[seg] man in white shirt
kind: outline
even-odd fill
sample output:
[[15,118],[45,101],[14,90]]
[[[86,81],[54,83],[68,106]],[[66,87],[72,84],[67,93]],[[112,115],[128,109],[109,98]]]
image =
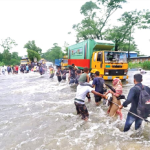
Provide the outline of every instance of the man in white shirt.
[[81,114],[83,120],[87,121],[89,117],[89,114],[87,108],[85,104],[85,100],[87,93],[91,93],[90,92],[98,96],[105,98],[105,95],[101,94],[97,92],[92,88],[89,86],[84,86],[78,85],[77,88],[76,96],[74,101],[75,107],[76,105],[77,114]]

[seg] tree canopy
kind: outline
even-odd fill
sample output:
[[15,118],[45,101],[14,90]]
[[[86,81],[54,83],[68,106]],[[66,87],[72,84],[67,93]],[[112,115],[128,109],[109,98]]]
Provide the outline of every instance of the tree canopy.
[[40,56],[38,53],[33,50],[27,49],[28,57],[31,61],[34,61],[34,58],[37,58],[38,62],[39,61],[41,57]]
[[[134,43],[133,32],[135,28],[135,27],[139,29],[148,29],[150,28],[149,23],[150,25],[150,14],[149,10],[137,11],[138,10],[133,11],[125,12],[121,15],[118,21],[119,26],[113,26],[112,22],[108,27],[109,20],[111,17],[117,10],[122,8],[122,4],[127,2],[125,1],[127,0],[98,0],[95,2],[90,1],[81,6],[80,13],[85,16],[84,17],[81,22],[73,25],[73,28],[76,32],[76,42],[78,42],[82,40],[92,39],[105,40],[110,40],[115,42],[115,50],[117,51],[122,49],[126,49],[128,45],[128,50],[130,50],[130,45],[133,51],[137,48]],[[126,48],[123,48],[124,45]]]
[[36,46],[35,41],[33,40],[31,41],[27,41],[29,42],[25,44],[24,47],[25,48],[27,49],[28,57],[31,61],[34,61],[34,58],[37,58],[38,62],[40,60],[41,56],[40,57],[42,50],[42,49]]
[[[130,46],[130,42],[133,42],[134,44],[134,39],[132,35],[133,32],[135,28],[136,27],[140,29],[146,29],[150,27],[144,22],[146,21],[145,19],[145,15],[148,13],[144,11],[140,11],[134,10],[136,11],[124,12],[122,15],[118,20],[118,21],[122,23],[122,26],[114,26],[113,28],[105,30],[105,39],[107,40],[111,40],[115,41],[115,49],[116,51],[120,49],[120,47],[124,45],[124,42],[126,47],[127,45],[127,41],[129,41],[128,47]],[[143,23],[143,19],[145,21],[144,21]],[[132,50],[134,50],[133,48]]]
[[12,52],[11,54],[10,50],[14,47],[12,46],[17,46],[18,44],[14,41],[16,40],[14,40],[9,37],[7,38],[0,43],[0,45],[3,49],[3,51],[4,52],[0,53],[0,65],[19,65],[20,63],[20,57],[18,56],[18,52]]
[[86,2],[81,8],[80,13],[84,15],[84,18],[80,23],[76,24],[73,25],[73,29],[77,32],[76,38],[77,36],[77,41],[75,42],[78,42],[82,40],[91,39],[101,39],[102,41],[104,34],[104,29],[108,21],[108,20],[113,14],[117,9],[121,9],[122,7],[122,3],[124,3],[127,1],[125,0],[97,0],[97,2],[95,3],[91,1],[90,2]]
[[44,58],[49,61],[55,62],[54,61],[56,60],[54,59],[59,59],[63,57],[62,47],[61,49],[60,45],[59,47],[57,43],[54,43],[52,48],[48,49],[47,52],[43,53],[42,56]]

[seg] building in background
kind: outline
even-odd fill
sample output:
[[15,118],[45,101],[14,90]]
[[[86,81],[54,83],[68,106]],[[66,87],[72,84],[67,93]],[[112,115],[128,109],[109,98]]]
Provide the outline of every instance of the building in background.
[[[130,58],[134,58],[138,56],[137,53],[138,52],[131,51],[129,52]],[[126,55],[128,59],[128,52],[126,52]]]
[[131,60],[133,63],[137,63],[146,61],[150,61],[150,56],[142,56],[138,57],[132,57]]

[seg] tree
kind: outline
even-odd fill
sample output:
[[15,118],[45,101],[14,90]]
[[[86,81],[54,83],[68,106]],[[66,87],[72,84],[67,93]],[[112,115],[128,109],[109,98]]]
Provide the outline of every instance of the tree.
[[115,51],[118,51],[120,47],[120,46],[124,46],[122,45],[127,42],[127,41],[130,37],[130,29],[132,28],[128,28],[124,25],[120,27],[115,26],[111,29],[108,29],[105,33],[105,39],[107,40],[111,40],[115,42]]
[[34,58],[37,58],[38,62],[40,60],[41,56],[40,57],[42,50],[42,49],[36,46],[35,41],[33,40],[31,41],[27,41],[29,42],[25,44],[24,47],[25,48],[27,48],[28,58],[32,61],[34,61]]
[[61,47],[57,45],[59,44],[55,43],[54,43],[52,48],[47,50],[47,52],[45,53],[43,53],[42,57],[49,61],[55,62],[54,61],[56,60],[54,59],[59,59],[63,57],[63,53]]
[[11,65],[11,55],[10,50],[14,47],[12,46],[17,46],[17,43],[14,41],[16,40],[14,40],[9,37],[7,39],[3,40],[2,41],[0,45],[3,49],[3,53],[1,54],[0,55],[0,61],[1,61],[6,65]]
[[0,52],[0,62],[2,62],[3,56],[2,52],[1,54]]
[[93,1],[87,2],[81,7],[80,13],[84,15],[85,18],[79,23],[74,25],[73,24],[73,28],[77,33],[77,41],[75,42],[79,42],[80,40],[93,39],[103,39],[103,35],[104,29],[105,28],[108,21],[108,20],[117,9],[121,9],[122,8],[121,4],[126,2],[126,0],[97,0],[97,3],[91,2]]
[[11,63],[9,63],[11,59],[11,52],[10,54],[9,50],[4,50],[2,54],[3,56],[2,62],[4,62],[4,64],[9,65]]
[[[121,18],[118,19],[122,24],[123,25],[119,27],[115,26],[111,29],[108,29],[105,33],[105,39],[110,40],[116,41],[115,42],[115,51],[119,51],[118,50],[120,47],[121,45],[122,47],[125,42],[127,45],[127,40],[128,42],[128,51],[130,51],[130,43],[132,43],[134,39],[132,36],[133,30],[134,32],[135,27],[142,29],[144,29],[149,28],[147,24],[145,24],[146,18],[145,20],[145,16],[148,12],[143,11],[139,11],[135,10],[135,11],[126,12],[122,14]],[[144,23],[143,21],[144,19]]]
[[18,52],[12,52],[11,57],[13,59],[20,59],[18,55]]
[[39,61],[41,57],[40,56],[36,51],[28,49],[28,51],[27,49],[28,57],[33,63],[35,57],[36,59],[37,57],[37,61]]
[[27,41],[29,42],[25,44],[24,47],[25,48],[30,49],[28,50],[32,50],[40,54],[41,54],[42,50],[41,48],[37,47],[34,40],[30,41]]
[[18,44],[14,41],[16,40],[14,40],[9,37],[6,39],[1,41],[3,42],[0,44],[3,48],[5,50],[10,51],[11,50],[13,46],[17,46]]

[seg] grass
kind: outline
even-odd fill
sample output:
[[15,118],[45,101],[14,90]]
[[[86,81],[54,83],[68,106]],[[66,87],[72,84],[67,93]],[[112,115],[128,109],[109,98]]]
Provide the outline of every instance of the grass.
[[137,68],[141,68],[146,70],[150,70],[150,61],[147,61],[143,62],[135,63],[129,62],[128,64],[130,69]]

